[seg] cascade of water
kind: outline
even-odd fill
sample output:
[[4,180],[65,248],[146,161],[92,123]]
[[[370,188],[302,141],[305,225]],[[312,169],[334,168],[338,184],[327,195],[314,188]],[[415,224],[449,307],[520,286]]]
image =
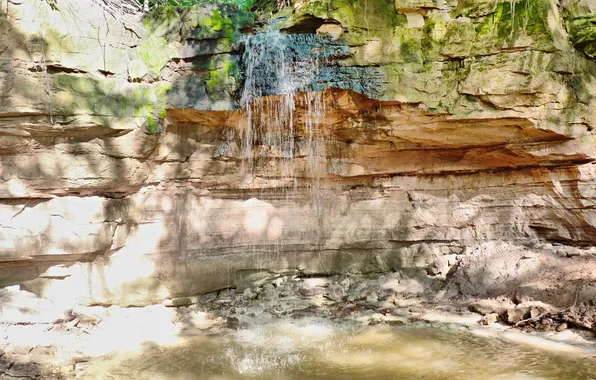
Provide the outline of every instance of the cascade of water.
[[[252,164],[254,154],[253,149],[259,145],[279,150],[283,157],[293,158],[293,119],[294,107],[292,93],[285,82],[287,74],[286,43],[284,36],[278,32],[270,32],[253,36],[247,40],[244,61],[246,65],[246,79],[241,101],[247,113],[247,125],[243,132],[242,145],[242,156]],[[279,101],[273,101],[265,95],[281,94]]]
[[[268,31],[249,37],[243,59],[245,66],[246,77],[241,102],[247,114],[247,124],[242,132],[242,156],[252,168],[254,158],[262,154],[269,157],[293,160],[298,152],[304,154],[307,160],[308,175],[320,176],[324,170],[320,158],[324,156],[324,145],[320,131],[319,124],[324,112],[324,106],[321,92],[312,92],[325,53],[321,37],[313,35],[290,35],[274,31]],[[306,145],[297,150],[295,145]],[[286,175],[291,176],[295,174],[287,171]]]

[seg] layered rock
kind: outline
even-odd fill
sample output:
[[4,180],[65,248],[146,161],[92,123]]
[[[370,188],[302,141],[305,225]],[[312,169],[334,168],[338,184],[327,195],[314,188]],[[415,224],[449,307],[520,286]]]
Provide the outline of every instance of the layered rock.
[[[209,5],[187,9],[159,8],[144,19],[115,20],[98,7],[84,10],[73,2],[58,2],[60,13],[45,3],[35,7],[28,0],[20,4],[0,0],[0,100],[0,204],[0,284],[13,284],[63,303],[140,305],[244,284],[281,273],[317,274],[388,271],[403,268],[426,268],[443,256],[475,253],[474,247],[502,239],[518,246],[548,243],[586,247],[596,243],[596,176],[593,126],[596,122],[593,77],[596,68],[586,44],[564,30],[586,6],[565,6],[563,16],[551,2],[435,1],[300,1],[276,17],[287,52],[290,91],[267,85],[268,76],[250,85],[250,41],[255,16],[226,6]],[[521,283],[513,282],[501,292],[506,294]],[[242,98],[247,89],[262,91]]]

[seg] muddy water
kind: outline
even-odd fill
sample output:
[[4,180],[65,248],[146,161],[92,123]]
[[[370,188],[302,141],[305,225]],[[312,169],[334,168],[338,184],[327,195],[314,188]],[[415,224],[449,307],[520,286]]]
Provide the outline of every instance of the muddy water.
[[327,380],[452,379],[596,379],[596,360],[589,357],[547,351],[543,349],[495,338],[479,336],[466,331],[452,331],[422,327],[381,325],[364,327],[317,320],[286,320],[215,335],[200,335],[187,339],[184,344],[167,348],[147,344],[143,352],[118,354],[92,361],[80,377],[85,379],[218,380],[238,379],[281,380],[323,379]]

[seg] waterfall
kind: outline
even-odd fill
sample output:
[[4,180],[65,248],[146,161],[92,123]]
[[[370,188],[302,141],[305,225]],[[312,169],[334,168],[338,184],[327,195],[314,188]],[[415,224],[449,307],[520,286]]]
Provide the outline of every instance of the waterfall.
[[[337,46],[328,49],[326,45],[327,37],[307,34],[297,35],[285,34],[274,30],[257,34],[248,38],[243,59],[245,67],[245,81],[241,101],[242,106],[247,115],[246,126],[241,130],[242,158],[252,167],[254,158],[261,155],[288,161],[303,155],[307,163],[308,176],[320,177],[325,171],[324,164],[324,150],[325,142],[321,133],[320,122],[324,115],[323,91],[326,86],[319,78],[320,68],[329,54],[337,54]],[[297,173],[284,173],[292,177]]]

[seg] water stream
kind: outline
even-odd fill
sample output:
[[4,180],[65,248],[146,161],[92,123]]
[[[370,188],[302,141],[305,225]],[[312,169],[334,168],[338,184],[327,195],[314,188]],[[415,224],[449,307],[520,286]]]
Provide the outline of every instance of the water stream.
[[143,353],[117,354],[93,362],[81,376],[86,379],[115,380],[119,379],[184,380],[194,379],[215,380],[257,379],[262,380],[323,380],[469,379],[596,379],[596,359],[558,352],[551,352],[501,339],[479,336],[467,331],[434,329],[425,327],[380,325],[366,326],[315,319],[286,319],[218,335],[200,335],[187,340],[183,345],[167,348],[148,345]]
[[[246,126],[241,130],[242,156],[248,163],[249,169],[254,164],[254,160],[260,156],[280,159],[291,160],[298,156],[307,158],[309,175],[320,176],[323,171],[318,161],[324,157],[325,140],[320,132],[320,123],[325,113],[322,90],[327,87],[318,77],[324,60],[338,51],[337,47],[327,47],[327,37],[307,34],[301,35],[284,34],[277,30],[268,30],[247,38],[243,60],[245,67],[245,80],[241,103],[247,115]],[[291,170],[281,174],[292,177],[298,174]]]

